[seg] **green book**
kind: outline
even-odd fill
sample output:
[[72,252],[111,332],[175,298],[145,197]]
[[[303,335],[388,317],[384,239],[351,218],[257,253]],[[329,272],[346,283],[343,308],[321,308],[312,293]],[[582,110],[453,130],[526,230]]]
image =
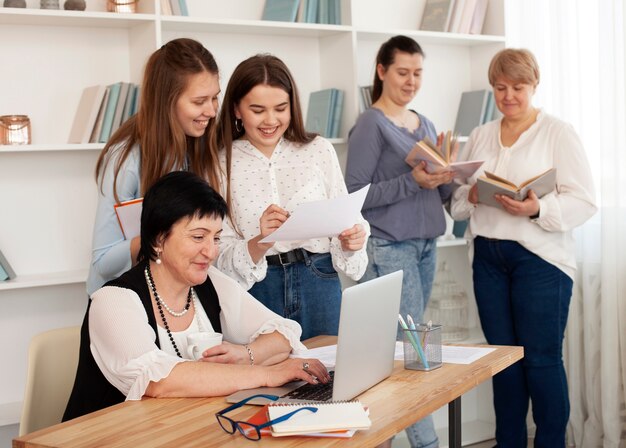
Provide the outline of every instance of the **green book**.
[[104,112],[104,115],[102,127],[98,141],[101,143],[106,143],[109,138],[110,137],[115,113],[122,83],[121,82],[110,85],[110,91]]
[[307,131],[316,133],[324,137],[330,137],[332,122],[332,116],[333,108],[336,95],[336,89],[325,89],[319,91],[311,92],[308,105],[305,126]]
[[330,138],[338,138],[340,133],[341,120],[342,116],[343,107],[344,91],[335,89],[335,100],[333,106],[331,126],[330,133]]
[[10,280],[16,277],[15,273],[8,261],[0,250],[0,281]]
[[300,0],[266,0],[264,9],[263,11],[262,20],[278,21],[291,22],[295,22],[299,6]]

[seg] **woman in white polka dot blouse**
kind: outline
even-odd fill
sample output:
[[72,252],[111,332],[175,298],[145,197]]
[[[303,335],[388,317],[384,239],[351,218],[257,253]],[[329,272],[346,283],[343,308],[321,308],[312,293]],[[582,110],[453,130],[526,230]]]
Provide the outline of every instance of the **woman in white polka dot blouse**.
[[301,203],[344,195],[347,191],[335,150],[329,141],[305,131],[297,89],[290,71],[281,60],[271,55],[255,55],[240,63],[230,78],[219,119],[217,140],[221,153],[221,165],[225,175],[222,187],[230,208],[230,219],[225,220],[217,267],[248,289],[251,294],[276,313],[299,322],[303,330],[302,339],[322,334],[337,335],[341,295],[341,286],[337,270],[356,280],[362,276],[367,266],[365,245],[370,226],[362,219],[335,238],[320,238],[294,242],[260,243],[259,241],[281,226],[295,206]]

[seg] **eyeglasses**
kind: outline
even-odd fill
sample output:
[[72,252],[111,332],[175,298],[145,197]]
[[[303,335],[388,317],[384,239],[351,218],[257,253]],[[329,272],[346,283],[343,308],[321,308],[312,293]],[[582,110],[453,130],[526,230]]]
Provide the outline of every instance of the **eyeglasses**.
[[293,411],[280,417],[262,424],[257,425],[243,421],[235,421],[224,415],[226,413],[236,409],[244,405],[249,401],[256,398],[265,398],[272,401],[276,401],[280,397],[273,395],[258,394],[249,397],[220,411],[215,414],[217,421],[223,430],[230,434],[234,434],[237,429],[246,439],[257,441],[261,439],[261,429],[286,420],[301,411],[306,410],[315,413],[319,409],[315,407],[303,407]]

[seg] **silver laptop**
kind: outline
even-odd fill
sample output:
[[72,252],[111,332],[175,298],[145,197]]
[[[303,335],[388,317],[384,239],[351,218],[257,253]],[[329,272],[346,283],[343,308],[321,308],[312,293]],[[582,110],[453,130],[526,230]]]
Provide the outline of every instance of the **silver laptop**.
[[[348,288],[343,291],[337,345],[336,359],[333,382],[329,385],[311,385],[302,381],[292,382],[277,388],[266,387],[239,391],[227,397],[228,402],[235,403],[258,393],[280,396],[280,402],[294,402],[335,401],[350,400],[389,376],[393,369],[398,316],[401,296],[403,272],[401,270]],[[267,399],[250,400],[249,404],[267,404]],[[318,396],[325,389],[331,388],[327,397]]]

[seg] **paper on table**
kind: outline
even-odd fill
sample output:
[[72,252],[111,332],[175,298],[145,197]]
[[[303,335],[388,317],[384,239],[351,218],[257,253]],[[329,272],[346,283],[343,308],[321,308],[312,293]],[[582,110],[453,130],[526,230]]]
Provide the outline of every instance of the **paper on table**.
[[[442,360],[444,363],[455,364],[470,364],[491,352],[496,348],[484,347],[454,346],[448,345],[442,345]],[[404,360],[403,347],[403,342],[399,341],[396,342],[395,357],[396,360]]]
[[298,205],[287,220],[275,231],[259,242],[263,243],[282,241],[296,241],[316,238],[336,236],[360,221],[360,212],[369,188],[369,184],[361,189],[350,194],[330,199],[308,202]]
[[290,355],[291,358],[311,358],[320,360],[327,368],[333,368],[335,364],[336,360],[336,355],[337,345],[328,345],[330,346],[325,346],[306,350],[297,352]]
[[140,235],[140,223],[143,198],[127,201],[115,205],[114,208],[121,228],[124,234],[126,241]]

